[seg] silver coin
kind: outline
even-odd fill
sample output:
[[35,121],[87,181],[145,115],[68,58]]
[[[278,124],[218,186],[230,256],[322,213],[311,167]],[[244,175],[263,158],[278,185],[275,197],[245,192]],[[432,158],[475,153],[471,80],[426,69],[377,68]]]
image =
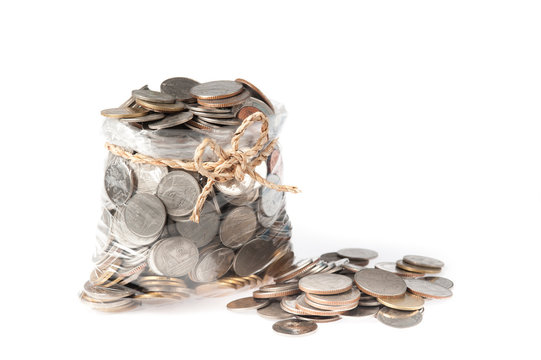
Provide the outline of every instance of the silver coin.
[[351,260],[369,260],[377,257],[378,253],[372,250],[359,248],[345,248],[347,249],[342,249],[337,252],[339,256],[348,258]]
[[200,186],[193,176],[186,172],[182,171],[172,171],[163,178],[158,186],[157,195],[164,204],[169,215],[176,216],[184,216],[191,213],[195,205],[200,194]]
[[220,119],[232,121],[238,121],[240,120],[236,119],[234,114],[229,112],[227,113],[214,113],[210,112],[194,111],[191,110],[193,114],[204,119]]
[[231,268],[233,260],[235,256],[234,251],[228,248],[222,247],[209,252],[210,253],[204,254],[197,264],[193,272],[193,277],[196,282],[210,282],[222,277]]
[[[275,215],[281,207],[283,201],[284,193],[268,188],[264,187],[261,191],[261,209],[263,213],[267,216],[271,217]],[[280,178],[276,174],[271,174],[267,176],[266,180],[274,184],[280,184],[281,182]]]
[[220,113],[225,114],[231,114],[231,109],[227,108],[212,108],[204,107],[200,105],[196,104],[186,104],[186,106],[190,111],[195,112],[209,113],[218,114]]
[[391,272],[402,277],[416,277],[423,276],[421,275],[423,274],[406,271],[396,267],[396,263],[394,262],[380,262],[382,263],[376,263],[375,268]]
[[182,112],[172,115],[170,115],[156,122],[151,123],[147,126],[151,129],[155,130],[169,128],[183,124],[189,121],[193,118],[193,114],[188,111],[184,111],[186,112]]
[[312,301],[306,296],[307,292],[304,297],[304,302],[309,305],[316,309],[334,311],[341,311],[343,312],[348,311],[354,309],[358,305],[357,303],[353,303],[344,305],[336,305],[322,304]]
[[185,275],[192,271],[198,260],[199,253],[197,248],[191,240],[181,237],[173,237],[158,241],[152,246],[149,257],[149,265],[156,273],[171,277],[180,277]]
[[323,295],[310,293],[306,293],[306,298],[312,301],[320,304],[337,305],[349,305],[353,303],[357,304],[360,298],[360,292],[357,288],[353,288],[349,290],[349,291],[337,294],[329,295]]
[[243,180],[241,181],[234,179],[224,182],[218,182],[214,185],[217,190],[225,195],[233,197],[240,196],[247,193],[251,192],[254,187],[255,181],[254,179],[247,175],[245,175]]
[[[129,108],[135,105],[136,103],[135,98],[132,94],[132,96],[119,106],[119,108]],[[148,85],[145,85],[138,90],[147,90],[149,89]]]
[[241,311],[248,310],[256,310],[263,307],[267,306],[270,302],[269,300],[265,299],[255,299],[252,297],[246,297],[240,299],[234,300],[227,304],[227,309],[235,311],[243,310]]
[[279,292],[298,289],[298,282],[290,282],[292,283],[272,284],[266,285],[259,288],[259,292],[260,291],[266,292],[264,291],[273,292]]
[[420,280],[428,281],[444,287],[448,289],[451,289],[454,285],[454,283],[450,280],[446,278],[437,276],[428,276],[420,278]]
[[311,321],[315,323],[327,323],[337,321],[341,319],[342,319],[340,315],[328,316],[322,316],[302,315],[298,315],[295,317],[299,320]]
[[243,246],[237,253],[233,262],[233,269],[238,276],[248,276],[259,272],[267,267],[273,260],[273,256],[277,248],[269,241],[258,239],[254,239]]
[[422,314],[419,310],[411,311],[407,311],[397,310],[385,307],[382,307],[378,312],[376,316],[378,320],[384,324],[392,327],[401,328],[405,328],[414,326],[419,324],[422,320]]
[[355,317],[361,317],[375,315],[379,311],[380,307],[379,306],[381,305],[373,306],[363,306],[359,305],[354,309],[347,312],[343,314],[344,316]]
[[359,306],[370,307],[377,307],[381,306],[381,303],[378,302],[377,298],[373,297],[361,297],[361,299],[359,301]]
[[232,248],[236,248],[240,247],[251,240],[256,231],[257,223],[256,216],[253,210],[247,206],[237,207],[227,213],[220,225],[219,234],[220,239],[225,246]]
[[304,320],[300,319],[292,319],[290,320],[284,320],[276,322],[273,326],[273,330],[279,333],[287,335],[297,336],[309,334],[315,332],[317,329],[317,324],[313,321]]
[[241,125],[242,122],[240,120],[228,119],[229,120],[211,118],[202,116],[197,116],[197,120],[208,126],[212,125],[231,126],[237,126]]
[[243,104],[235,107],[235,117],[241,109],[245,107],[253,107],[259,110],[260,111],[269,118],[274,115],[274,112],[267,104],[260,100],[253,97],[251,97],[246,100],[245,100]]
[[190,94],[195,97],[199,99],[221,99],[231,97],[236,95],[240,93],[243,89],[243,85],[234,81],[223,80],[221,81],[214,81],[200,84],[195,86],[190,90]]
[[130,198],[133,192],[134,188],[133,174],[131,170],[124,160],[117,157],[113,157],[106,168],[104,178],[104,185],[106,193],[110,200],[116,205],[122,205]]
[[451,297],[453,293],[449,289],[439,285],[436,283],[419,279],[405,279],[407,286],[408,290],[414,294],[427,298],[432,298],[439,299]]
[[166,114],[160,113],[151,113],[140,117],[128,118],[124,118],[120,119],[122,122],[127,123],[142,123],[160,120],[164,118]]
[[330,263],[331,262],[342,260],[343,258],[339,256],[338,255],[336,252],[330,252],[328,253],[322,254],[320,257],[320,259]]
[[202,247],[210,243],[216,236],[218,232],[220,224],[220,215],[215,211],[214,207],[210,202],[206,202],[201,212],[199,223],[195,223],[189,220],[189,219],[176,222],[176,229],[180,235],[193,241],[198,248]]
[[336,294],[345,292],[352,288],[352,281],[349,277],[337,274],[315,274],[303,277],[299,282],[299,288],[305,292],[315,294]]
[[259,199],[259,192],[255,187],[252,191],[238,196],[232,197],[224,195],[224,199],[231,204],[237,206],[244,206],[252,203]]
[[137,186],[137,193],[144,193],[155,194],[158,186],[164,176],[166,176],[168,172],[168,168],[165,166],[158,166],[150,164],[138,163],[129,163],[134,173]]
[[83,290],[86,295],[97,300],[104,301],[114,301],[131,296],[131,295],[135,294],[135,291],[129,288],[123,286],[117,285],[113,285],[108,287],[100,286],[96,286],[87,281],[84,285]]
[[403,261],[410,264],[418,266],[440,269],[445,265],[442,261],[430,257],[415,255],[407,255],[403,257]]
[[293,318],[293,315],[284,311],[281,307],[279,302],[271,302],[270,304],[257,310],[258,314],[263,317],[269,319],[289,319]]
[[176,100],[174,96],[168,94],[150,90],[146,89],[141,90],[132,90],[132,96],[137,99],[154,103],[164,103],[168,104],[175,103]]
[[174,96],[177,100],[182,101],[187,101],[191,99],[190,89],[195,86],[199,84],[199,82],[188,78],[182,77],[174,77],[166,80],[162,82],[160,88],[161,92]]
[[133,196],[126,204],[125,210],[123,211],[124,219],[127,229],[137,236],[142,237],[153,237],[160,234],[166,222],[166,212],[163,203],[155,195],[141,193]]
[[379,297],[397,297],[402,295],[406,292],[407,288],[405,281],[399,276],[384,270],[377,269],[365,268],[355,274],[354,279],[359,289],[363,292],[372,296]]

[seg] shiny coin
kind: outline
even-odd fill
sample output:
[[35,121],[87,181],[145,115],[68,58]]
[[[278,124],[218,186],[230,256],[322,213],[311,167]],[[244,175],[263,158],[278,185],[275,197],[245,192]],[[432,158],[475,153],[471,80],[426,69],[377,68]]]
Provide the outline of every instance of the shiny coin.
[[130,166],[133,170],[137,186],[137,193],[144,193],[155,194],[158,186],[160,182],[163,178],[168,172],[168,168],[165,166],[158,166],[150,164],[146,164],[142,163],[141,164],[131,162]]
[[248,276],[259,272],[268,266],[273,260],[273,256],[277,248],[271,242],[257,238],[250,241],[243,246],[236,254],[233,264],[233,269],[238,276]]
[[214,185],[217,190],[222,193],[228,196],[235,197],[240,196],[249,192],[253,189],[255,184],[255,180],[251,177],[247,175],[245,175],[242,181],[238,181],[234,179],[224,182],[219,182]]
[[189,121],[193,118],[193,114],[188,111],[184,111],[186,112],[181,112],[177,114],[168,116],[163,119],[153,123],[149,124],[148,127],[155,130],[169,128],[183,124]]
[[160,120],[164,118],[166,116],[162,113],[152,113],[139,117],[129,118],[125,118],[121,119],[122,122],[129,123],[142,123]]
[[197,99],[198,104],[206,107],[215,108],[223,108],[241,104],[245,102],[250,96],[249,91],[244,91],[239,94],[232,97],[222,99],[210,100]]
[[297,297],[296,301],[296,305],[297,309],[301,310],[307,314],[309,315],[322,316],[329,316],[340,315],[344,313],[349,310],[325,310],[319,309],[308,304],[305,299],[306,299],[304,294]]
[[311,321],[295,319],[289,320],[284,320],[276,322],[273,326],[273,330],[277,332],[282,334],[296,336],[309,334],[315,332],[317,329],[317,325],[315,322]]
[[422,314],[419,310],[411,311],[403,311],[384,307],[379,310],[377,314],[377,319],[384,324],[392,327],[401,328],[405,328],[414,326],[419,324],[422,320]]
[[407,271],[401,269],[396,267],[396,263],[394,262],[382,262],[377,264],[376,263],[375,268],[391,272],[402,277],[418,277],[423,275],[424,274]]
[[274,108],[272,102],[254,85],[246,80],[239,78],[234,81],[241,83],[249,92],[250,92],[251,96],[263,101],[272,111],[274,114]]
[[195,86],[191,88],[190,93],[193,96],[199,99],[220,99],[232,97],[242,92],[243,88],[242,84],[232,81],[224,80],[219,81],[214,81],[200,84]]
[[114,301],[133,295],[135,291],[129,288],[119,285],[115,285],[110,287],[98,286],[93,285],[91,282],[87,281],[84,285],[83,292],[89,297],[101,301],[107,302]]
[[443,277],[433,276],[428,276],[420,278],[420,280],[428,281],[444,287],[448,289],[451,289],[454,285],[452,281],[448,279]]
[[133,192],[134,188],[133,174],[131,170],[124,160],[120,158],[114,157],[110,162],[105,170],[104,183],[106,193],[112,202],[117,205],[122,205],[130,198]]
[[137,101],[137,99],[150,102],[157,103],[175,103],[175,97],[171,95],[147,89],[141,90],[132,90],[132,95]]
[[301,310],[296,307],[296,302],[297,296],[288,296],[282,298],[280,304],[281,308],[285,311],[291,314],[298,315],[306,315],[308,314]]
[[360,305],[355,308],[343,314],[344,316],[355,317],[362,317],[374,315],[378,312],[380,308],[378,304],[378,306],[362,306]]
[[186,106],[190,111],[195,112],[209,113],[218,114],[231,114],[231,109],[227,108],[211,108],[203,107],[197,104],[186,104]]
[[185,104],[178,101],[170,104],[166,103],[157,103],[146,101],[140,99],[136,99],[136,103],[143,108],[146,109],[158,112],[170,113],[174,113],[179,112],[185,109]]
[[438,299],[447,298],[452,296],[452,292],[448,289],[435,283],[419,279],[406,279],[407,289],[414,294],[427,298],[431,298]]
[[359,248],[345,248],[347,249],[342,249],[337,252],[339,256],[343,257],[348,258],[351,260],[369,260],[377,257],[378,253],[372,250]]
[[369,295],[377,297],[397,297],[401,296],[406,292],[407,288],[405,281],[400,277],[392,273],[378,269],[370,269],[366,268],[356,273],[354,277],[355,282],[360,290]]
[[185,216],[191,213],[197,201],[200,191],[200,186],[193,176],[183,171],[173,171],[166,175],[162,180],[158,186],[157,195],[164,204],[169,215],[176,216]]
[[282,291],[293,290],[298,289],[298,282],[293,282],[291,283],[273,284],[262,286],[259,290],[259,291],[276,292]]
[[346,305],[334,305],[320,304],[316,302],[311,301],[305,294],[304,300],[306,303],[314,308],[322,310],[335,311],[343,311],[343,312],[351,310],[355,308],[359,304],[355,303],[354,303]]
[[187,274],[192,271],[198,260],[199,253],[197,248],[192,241],[181,237],[172,237],[166,239],[160,240],[152,246],[149,257],[149,266],[155,273],[172,277],[179,277]]
[[220,215],[216,212],[214,207],[210,202],[206,202],[201,212],[199,223],[195,223],[189,220],[184,220],[176,222],[176,228],[180,235],[192,240],[197,247],[202,247],[210,243],[216,236],[218,232],[220,224]]
[[311,321],[315,323],[327,323],[337,321],[341,319],[341,316],[337,315],[333,316],[321,316],[301,315],[297,315],[296,318],[300,320]]
[[420,309],[424,307],[425,302],[423,298],[406,292],[403,296],[394,298],[378,298],[378,302],[379,302],[383,305],[393,309],[411,311]]
[[257,299],[266,299],[281,298],[287,296],[295,295],[301,292],[300,291],[299,289],[291,289],[293,290],[288,290],[272,292],[266,291],[256,291],[253,293],[253,297]]
[[306,298],[314,302],[321,304],[336,305],[334,306],[345,305],[349,305],[353,303],[357,304],[360,298],[360,292],[357,288],[353,288],[348,291],[340,294],[330,295],[323,295],[310,293],[306,293]]
[[161,232],[166,221],[166,212],[163,203],[155,195],[140,193],[142,194],[136,194],[126,203],[126,207],[123,212],[126,228],[134,234],[140,237],[154,237]]
[[271,302],[270,304],[264,307],[258,309],[257,311],[259,315],[265,318],[272,319],[289,319],[293,317],[292,314],[286,312],[280,307],[280,303],[278,302]]
[[300,277],[308,271],[319,263],[319,259],[305,259],[297,264],[291,269],[284,274],[281,275],[275,279],[277,283],[281,283],[295,278]]
[[192,99],[190,92],[191,88],[199,84],[199,82],[188,78],[182,77],[176,77],[165,80],[161,83],[160,89],[163,93],[171,95],[180,101],[188,101]]
[[314,274],[302,278],[299,282],[299,288],[305,292],[315,294],[336,294],[346,292],[352,288],[352,280],[347,276],[335,274]]
[[407,255],[403,257],[403,261],[406,263],[422,267],[426,267],[430,268],[441,269],[444,265],[445,264],[441,261],[430,257],[415,255]]
[[210,282],[216,280],[226,274],[229,269],[231,268],[233,260],[235,256],[233,250],[224,247],[220,247],[201,256],[201,258],[193,271],[193,280],[197,282]]
[[141,117],[149,113],[149,111],[145,109],[139,108],[126,107],[124,108],[116,108],[106,109],[101,111],[101,115],[105,117],[112,118],[124,119],[131,118]]
[[234,311],[245,310],[256,310],[266,306],[271,302],[268,300],[255,299],[252,297],[246,297],[240,299],[234,300],[227,304],[227,308]]
[[406,271],[414,272],[418,273],[422,275],[426,273],[438,273],[442,270],[439,268],[435,268],[423,267],[407,263],[402,260],[398,260],[397,262],[396,260],[396,267]]
[[220,226],[219,235],[221,242],[226,246],[232,248],[239,248],[253,238],[257,225],[256,215],[253,210],[247,206],[239,207],[233,209],[226,214]]
[[328,263],[342,260],[343,258],[339,256],[336,252],[330,252],[328,253],[322,254],[320,257],[320,259]]

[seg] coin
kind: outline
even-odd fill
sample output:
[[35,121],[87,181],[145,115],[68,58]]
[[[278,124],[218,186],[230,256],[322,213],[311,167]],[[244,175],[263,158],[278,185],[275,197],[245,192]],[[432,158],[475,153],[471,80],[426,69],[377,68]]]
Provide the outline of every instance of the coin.
[[151,113],[146,115],[138,117],[128,118],[122,118],[121,121],[125,123],[142,123],[154,121],[163,119],[166,115],[162,113]]
[[203,83],[195,86],[191,88],[190,93],[193,96],[198,99],[220,99],[232,97],[242,92],[243,88],[242,84],[233,81],[223,80],[215,81]]
[[176,228],[180,235],[192,240],[197,247],[202,247],[210,243],[217,235],[220,224],[220,215],[215,210],[212,204],[207,201],[204,205],[200,215],[200,219],[199,223],[195,223],[189,220],[176,221]]
[[124,219],[127,229],[137,236],[147,238],[156,236],[161,232],[166,220],[166,213],[164,205],[156,196],[149,194],[141,193],[133,196],[126,204],[125,210],[123,211]]
[[149,257],[149,265],[154,272],[165,276],[178,277],[185,275],[192,271],[198,260],[198,249],[192,241],[181,237],[173,237],[161,240],[160,240],[152,246]]
[[438,299],[447,298],[452,296],[452,292],[448,289],[435,283],[419,279],[406,279],[407,289],[414,294],[427,298],[431,298]]
[[193,98],[190,93],[190,89],[195,86],[199,84],[199,82],[188,78],[182,77],[176,77],[165,80],[161,83],[160,89],[163,93],[171,95],[180,101],[189,101]]
[[[271,217],[275,215],[280,209],[283,201],[284,193],[265,187],[261,191],[261,209],[263,213],[267,216]],[[281,182],[280,178],[276,174],[271,174],[267,176],[266,180],[271,183],[279,185]]]
[[209,113],[218,114],[230,114],[232,109],[228,108],[211,108],[203,107],[198,104],[186,104],[186,106],[190,111],[195,112]]
[[246,297],[232,301],[227,304],[227,308],[230,310],[237,311],[242,310],[240,311],[247,310],[256,310],[266,306],[271,302],[268,300],[255,299],[252,297]]
[[255,181],[251,176],[245,175],[242,181],[240,181],[233,179],[223,182],[218,182],[214,185],[217,190],[222,193],[229,196],[235,197],[240,196],[249,192],[254,188]]
[[193,280],[199,282],[210,282],[216,280],[224,275],[231,267],[235,255],[232,249],[220,247],[202,256],[193,271]]
[[298,282],[292,282],[292,283],[272,284],[267,285],[260,287],[259,291],[277,292],[282,291],[293,290],[298,289]]
[[348,263],[343,264],[342,266],[344,269],[353,273],[355,273],[365,268],[362,266],[357,265],[348,262]]
[[322,316],[329,316],[340,315],[344,313],[349,310],[334,310],[336,311],[328,310],[324,310],[316,308],[308,304],[305,299],[305,295],[303,294],[296,298],[296,305],[297,309],[301,310],[307,314],[309,315]]
[[451,289],[454,285],[452,281],[448,279],[443,277],[433,276],[428,276],[420,278],[420,280],[428,281],[439,285],[444,287],[448,289]]
[[132,96],[137,100],[137,99],[150,102],[157,103],[168,103],[170,104],[175,102],[175,97],[171,95],[147,89],[141,90],[132,90]]
[[273,292],[267,291],[256,291],[253,293],[253,297],[259,299],[265,299],[280,298],[286,296],[294,295],[300,293],[300,289],[292,289],[288,290],[278,291]]
[[327,323],[337,321],[341,319],[341,316],[337,315],[333,316],[320,316],[302,315],[298,315],[295,317],[299,320],[302,320],[311,321],[315,323]]
[[398,297],[403,295],[407,289],[406,284],[402,278],[392,273],[383,270],[366,268],[356,273],[354,277],[355,282],[361,291],[375,297]]
[[342,249],[338,251],[337,252],[339,256],[348,258],[351,260],[369,260],[377,257],[378,253],[372,250],[359,248],[345,248],[347,249]]
[[410,294],[406,292],[403,296],[394,298],[378,298],[378,302],[387,307],[399,310],[404,310],[409,311],[418,310],[424,307],[424,300],[422,297]]
[[380,308],[378,304],[378,306],[362,306],[360,305],[355,308],[354,309],[344,313],[343,315],[345,316],[356,317],[361,317],[374,315],[378,312]]
[[422,320],[422,314],[419,310],[411,311],[403,311],[384,307],[379,310],[377,314],[377,319],[384,324],[392,327],[401,328],[405,328],[414,326],[419,324]]
[[138,163],[130,163],[130,167],[131,167],[134,173],[134,177],[137,185],[137,193],[144,193],[155,194],[158,186],[160,182],[163,178],[168,172],[168,168],[165,166],[158,166],[150,164]]
[[299,282],[299,288],[305,292],[315,294],[336,294],[346,292],[352,288],[352,280],[346,276],[335,274],[314,274],[302,278]]
[[274,253],[276,248],[271,242],[256,238],[256,239],[250,241],[243,246],[237,253],[233,262],[233,269],[238,276],[248,276],[259,272],[269,265],[272,262]]
[[438,273],[442,270],[441,269],[431,268],[414,265],[407,263],[402,260],[398,260],[397,262],[396,260],[396,267],[406,271],[414,272],[418,273],[422,276],[426,273]]
[[265,318],[272,319],[289,319],[293,317],[292,314],[286,312],[280,307],[280,303],[278,302],[271,302],[270,304],[264,307],[258,309],[257,311],[259,315]]
[[378,307],[381,305],[380,302],[378,302],[377,298],[370,296],[364,297],[362,295],[359,301],[359,306],[370,307]]
[[193,118],[193,114],[188,111],[184,111],[186,112],[181,112],[177,114],[168,116],[163,119],[156,122],[151,123],[148,125],[150,129],[155,129],[153,130],[169,128],[183,124],[189,121]]
[[306,293],[306,298],[312,301],[320,304],[337,305],[348,305],[353,303],[357,304],[360,298],[360,292],[357,288],[353,288],[348,291],[343,293],[331,295],[323,295],[310,293]]
[[97,286],[92,284],[91,282],[87,281],[84,285],[83,292],[89,297],[101,301],[114,301],[131,296],[136,292],[129,288],[120,285],[116,285],[109,287]]
[[266,104],[262,101],[256,98],[250,97],[243,102],[241,107],[235,114],[238,118],[242,120],[248,116],[256,112],[261,112],[269,118],[274,115],[274,111]]
[[219,234],[220,239],[225,246],[232,248],[239,248],[250,240],[254,234],[257,226],[257,220],[254,212],[249,206],[245,206],[241,207],[237,207],[231,210],[225,216],[220,225]]
[[145,109],[139,108],[126,107],[124,108],[116,108],[106,109],[101,111],[101,115],[105,117],[112,118],[123,119],[141,117],[149,113],[149,111]]
[[441,269],[444,265],[445,264],[441,261],[430,257],[415,255],[407,255],[403,257],[403,261],[406,263],[422,267],[425,267],[437,269]]
[[317,325],[315,322],[311,321],[295,319],[289,319],[276,322],[273,326],[273,330],[277,332],[282,334],[296,336],[309,334],[315,332],[317,329]]
[[182,171],[174,171],[169,173],[163,178],[158,186],[157,195],[164,204],[169,215],[176,216],[184,216],[191,213],[196,203],[200,193],[200,187],[196,180],[189,173]]
[[306,304],[307,304],[317,309],[331,311],[341,311],[343,312],[348,311],[354,309],[358,305],[357,303],[353,303],[345,305],[334,305],[320,304],[316,302],[311,301],[305,294],[304,300]]
[[107,195],[112,202],[117,205],[122,205],[130,198],[133,192],[134,188],[133,174],[131,170],[123,159],[114,157],[105,170],[104,181],[104,185]]
[[297,264],[294,268],[281,275],[275,279],[277,283],[281,283],[295,278],[301,276],[308,271],[313,267],[317,265],[320,259],[305,259]]
[[421,275],[423,274],[406,271],[396,267],[396,263],[394,262],[380,262],[375,265],[375,268],[391,272],[402,277],[416,277],[423,276]]
[[206,117],[202,116],[197,116],[197,120],[205,125],[212,125],[233,126],[237,126],[241,125],[241,121],[232,119],[219,119]]
[[185,104],[178,101],[170,104],[168,103],[158,103],[146,101],[140,99],[136,99],[136,104],[142,107],[142,108],[158,112],[170,113],[174,113],[179,112],[185,109]]
[[331,252],[323,254],[320,257],[321,260],[328,262],[332,262],[342,260],[343,258],[339,256],[336,252]]
[[309,315],[296,307],[296,302],[297,296],[286,296],[281,299],[280,304],[281,308],[285,311],[291,314],[298,315]]
[[274,112],[274,108],[272,102],[254,85],[246,80],[239,78],[238,77],[235,81],[240,83],[249,91],[252,96],[261,100]]
[[221,99],[206,100],[200,99],[197,100],[198,104],[206,107],[215,108],[223,108],[241,104],[245,102],[250,96],[249,91],[244,91],[239,94],[232,97],[225,98]]

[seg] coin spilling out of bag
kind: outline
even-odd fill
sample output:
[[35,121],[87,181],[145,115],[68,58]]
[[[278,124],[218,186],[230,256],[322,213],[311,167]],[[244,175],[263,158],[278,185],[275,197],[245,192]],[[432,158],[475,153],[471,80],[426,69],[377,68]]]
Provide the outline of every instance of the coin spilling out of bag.
[[97,310],[110,312],[125,311],[143,304],[183,300],[191,296],[222,296],[242,288],[257,287],[290,267],[294,260],[291,242],[292,225],[285,208],[285,192],[297,192],[296,188],[282,185],[283,167],[281,152],[276,140],[286,112],[271,102],[256,86],[243,79],[214,81],[203,83],[184,77],[175,77],[162,82],[159,91],[152,90],[147,86],[131,91],[129,98],[118,107],[103,110],[105,135],[109,152],[104,171],[103,206],[98,228],[97,249],[93,259],[95,265],[80,296],[82,302]]
[[442,269],[445,263],[433,258],[416,255],[407,255],[396,262],[380,262],[369,268],[369,261],[377,257],[378,253],[372,250],[357,248],[349,248],[321,255],[317,258],[298,261],[275,274],[272,282],[262,286],[249,297],[238,299],[227,304],[227,308],[234,311],[255,311],[263,317],[279,321],[272,326],[274,331],[289,335],[302,335],[314,332],[317,328],[317,323],[334,322],[346,317],[357,317],[374,316],[383,324],[398,328],[405,328],[417,325],[422,321],[426,299],[441,299],[451,297],[453,282],[446,278],[427,274],[438,274]]

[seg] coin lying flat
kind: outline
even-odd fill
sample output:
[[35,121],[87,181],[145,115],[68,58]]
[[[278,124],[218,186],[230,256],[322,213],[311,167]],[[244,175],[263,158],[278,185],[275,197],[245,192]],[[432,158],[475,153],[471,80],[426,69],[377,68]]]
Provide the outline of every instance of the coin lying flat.
[[160,89],[163,93],[171,95],[180,101],[189,101],[192,97],[190,93],[190,89],[200,83],[189,78],[181,77],[176,77],[165,80],[161,84]]
[[414,326],[419,324],[422,320],[422,314],[419,310],[411,311],[404,311],[383,307],[377,314],[377,319],[384,324],[392,327],[401,328],[405,328]]
[[423,298],[406,292],[403,296],[394,298],[378,298],[378,301],[383,305],[393,309],[410,311],[417,310],[423,308],[425,303]]
[[168,116],[158,121],[149,124],[148,127],[155,130],[169,128],[183,124],[189,121],[193,118],[193,114],[188,111],[184,112],[181,112],[177,114]]
[[435,268],[423,267],[407,263],[402,260],[398,260],[397,262],[396,260],[396,267],[406,271],[415,272],[420,274],[431,273],[438,273],[442,270],[439,268]]
[[152,247],[149,256],[149,266],[155,273],[166,276],[175,277],[183,276],[192,271],[198,260],[199,253],[197,248],[191,240],[180,237],[172,237],[157,241]]
[[223,80],[215,81],[203,83],[195,86],[190,89],[190,94],[198,99],[220,99],[232,97],[242,92],[243,88],[242,84],[233,81]]
[[292,290],[298,289],[298,282],[294,282],[290,283],[276,284],[271,284],[260,287],[259,291],[263,291],[274,292]]
[[145,109],[140,108],[124,107],[119,108],[115,108],[107,109],[101,111],[101,115],[105,117],[112,118],[123,119],[139,117],[146,115],[149,111]]
[[452,292],[448,289],[435,283],[423,280],[417,279],[406,279],[407,289],[414,294],[427,298],[433,298],[438,299],[447,298],[452,296]]
[[227,308],[234,311],[245,310],[256,310],[263,307],[267,306],[269,304],[269,300],[265,300],[255,299],[252,297],[247,297],[235,300],[227,304]]
[[425,256],[413,255],[407,255],[403,257],[403,261],[410,264],[423,267],[427,267],[431,268],[440,269],[445,265],[442,261],[429,257]]
[[326,294],[328,295],[342,293],[347,291],[352,288],[352,280],[347,276],[335,274],[315,274],[313,275],[309,275],[300,279],[299,284],[300,289],[305,292],[315,294]]
[[270,304],[257,310],[258,314],[263,317],[269,319],[288,319],[293,318],[293,315],[284,311],[280,306],[280,302],[271,302]]
[[320,257],[321,260],[328,262],[333,262],[338,261],[344,259],[335,252],[330,252],[328,253],[322,254]]
[[158,186],[157,195],[164,204],[169,215],[176,216],[185,216],[191,213],[200,193],[200,187],[197,181],[189,173],[182,171],[174,171],[169,173],[163,178]]
[[244,91],[239,94],[232,97],[225,98],[221,99],[206,100],[200,99],[197,100],[198,104],[202,105],[206,107],[215,108],[223,108],[241,104],[245,102],[250,96],[249,91]]
[[300,293],[300,289],[289,289],[291,290],[276,291],[272,292],[268,291],[256,291],[253,293],[253,297],[259,299],[265,299],[280,298],[293,295]]
[[378,306],[362,306],[360,305],[355,308],[354,309],[344,313],[343,315],[345,316],[354,317],[362,317],[374,315],[379,311],[380,307]]
[[151,102],[158,103],[175,103],[175,97],[171,95],[165,93],[154,91],[147,89],[141,90],[133,90],[132,95],[136,100],[138,99]]
[[138,117],[128,118],[122,118],[121,121],[125,123],[143,123],[160,120],[164,118],[166,114],[160,113],[151,113],[146,115]]
[[273,330],[281,334],[298,336],[299,335],[305,335],[313,332],[317,330],[317,325],[315,322],[311,321],[295,319],[289,320],[284,320],[276,322],[273,326]]
[[448,289],[451,289],[454,285],[452,281],[446,278],[437,276],[428,276],[420,278],[420,280],[428,281],[444,287]]
[[154,111],[158,112],[171,113],[175,113],[181,111],[185,109],[185,104],[179,101],[172,103],[158,103],[136,99],[136,104],[140,106],[145,109]]
[[383,270],[388,271],[402,277],[419,277],[423,275],[424,274],[407,271],[401,269],[396,267],[396,263],[394,262],[380,262],[375,265],[375,268]]
[[337,321],[343,318],[340,318],[342,317],[338,315],[330,316],[322,316],[302,315],[298,315],[295,317],[299,320],[302,320],[311,321],[315,323],[327,323]]
[[348,305],[353,303],[357,304],[360,298],[360,292],[357,288],[353,288],[348,291],[343,293],[332,295],[322,295],[310,293],[306,293],[306,297],[312,301],[320,304],[337,305]]
[[298,315],[308,315],[307,313],[301,310],[296,307],[296,302],[297,296],[286,296],[281,299],[280,305],[283,310],[291,314]]
[[353,303],[345,305],[333,305],[321,304],[311,301],[304,293],[304,299],[303,299],[306,304],[316,309],[331,311],[338,312],[345,312],[354,309],[358,305],[357,303]]
[[343,257],[348,258],[351,260],[369,260],[377,257],[378,253],[372,250],[359,248],[346,248],[338,251],[337,252],[339,256]]
[[329,316],[340,315],[352,309],[347,309],[339,308],[339,310],[325,310],[317,308],[312,306],[306,302],[306,298],[304,294],[297,297],[295,305],[297,309],[301,310],[308,315],[321,316]]
[[401,296],[406,292],[407,288],[405,281],[400,277],[392,273],[378,269],[370,269],[366,268],[356,273],[354,277],[355,282],[360,290],[369,295],[377,297],[397,297]]

